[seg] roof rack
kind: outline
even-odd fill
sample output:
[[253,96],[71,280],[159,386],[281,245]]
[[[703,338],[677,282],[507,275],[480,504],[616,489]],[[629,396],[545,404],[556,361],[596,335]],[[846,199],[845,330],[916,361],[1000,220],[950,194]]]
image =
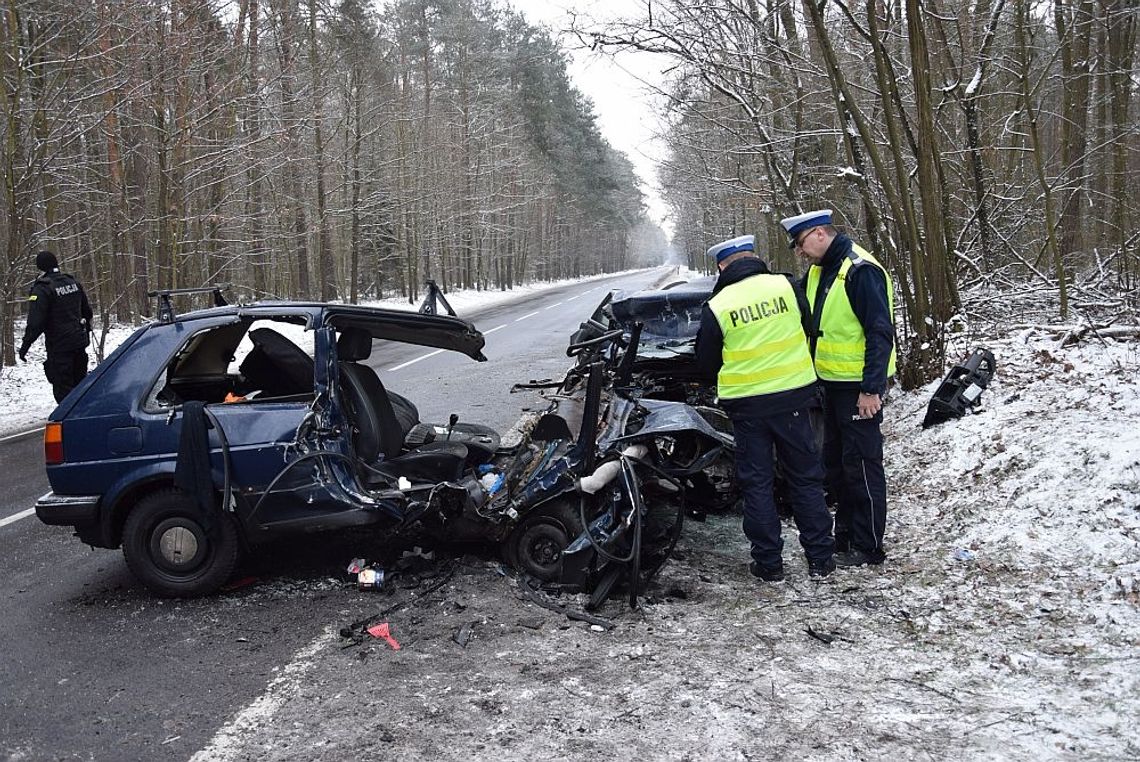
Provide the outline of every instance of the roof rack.
[[156,290],[148,292],[148,297],[153,298],[157,297],[159,301],[158,308],[158,322],[167,323],[173,322],[176,316],[170,297],[174,295],[201,293],[212,293],[214,306],[220,307],[226,306],[230,303],[223,297],[222,292],[230,288],[229,284],[192,288],[187,288]]

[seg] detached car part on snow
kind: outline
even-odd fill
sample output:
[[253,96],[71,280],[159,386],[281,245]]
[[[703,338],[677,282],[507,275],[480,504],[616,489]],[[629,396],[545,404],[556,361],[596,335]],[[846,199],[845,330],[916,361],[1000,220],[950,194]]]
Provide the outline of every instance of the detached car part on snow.
[[[680,530],[684,494],[674,478],[654,465],[670,442],[670,428],[694,427],[714,440],[722,436],[698,417],[609,399],[606,367],[599,362],[577,375],[587,382],[558,398],[513,447],[501,448],[499,435],[486,427],[452,421],[444,425],[419,422],[415,404],[385,387],[367,361],[376,339],[456,351],[482,362],[483,335],[458,317],[353,306],[288,302],[218,307],[175,316],[166,296],[160,320],[138,329],[53,411],[45,431],[45,457],[52,490],[36,502],[37,515],[44,523],[70,526],[90,546],[123,549],[129,568],[150,590],[165,596],[207,595],[226,583],[247,545],[283,534],[372,526],[393,534],[415,531],[448,540],[476,538],[500,543],[513,564],[546,582],[592,592],[598,603],[622,575],[632,578],[631,593],[661,564]],[[313,337],[311,356],[286,336],[291,330]],[[563,412],[577,409],[580,425],[576,436]]]
[[941,382],[930,400],[922,425],[923,429],[963,416],[973,411],[980,405],[982,392],[989,386],[996,369],[996,361],[992,352],[983,348],[976,348],[962,363],[954,365]]

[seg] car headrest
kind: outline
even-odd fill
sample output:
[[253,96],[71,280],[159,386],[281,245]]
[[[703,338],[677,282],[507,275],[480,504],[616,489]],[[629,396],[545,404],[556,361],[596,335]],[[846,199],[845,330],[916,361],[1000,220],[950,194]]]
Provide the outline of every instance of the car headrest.
[[286,337],[267,327],[261,327],[250,331],[248,335],[254,347],[239,367],[240,371],[257,386],[273,396],[312,393],[314,378],[313,360],[307,353]]
[[337,356],[340,361],[357,361],[366,359],[371,355],[373,338],[365,329],[349,327],[342,330],[337,341]]

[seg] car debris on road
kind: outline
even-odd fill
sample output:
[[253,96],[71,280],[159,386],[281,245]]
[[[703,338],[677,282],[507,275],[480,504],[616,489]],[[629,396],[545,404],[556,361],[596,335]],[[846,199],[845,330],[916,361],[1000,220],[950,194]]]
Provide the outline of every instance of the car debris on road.
[[[420,537],[425,544],[475,542],[496,544],[512,567],[550,587],[590,595],[589,609],[599,606],[616,589],[627,589],[631,605],[674,548],[688,506],[722,494],[726,485],[708,478],[731,457],[732,441],[715,409],[653,393],[671,377],[643,366],[642,323],[571,341],[577,363],[549,395],[548,409],[519,423],[517,440],[505,446],[498,431],[451,416],[446,424],[424,423],[413,401],[387,388],[367,361],[377,340],[458,352],[483,362],[483,334],[458,316],[310,302],[225,303],[216,287],[158,292],[161,318],[138,329],[54,410],[45,433],[45,457],[52,490],[37,501],[37,514],[44,523],[74,527],[79,538],[94,547],[122,548],[129,567],[145,586],[160,596],[189,597],[213,593],[227,582],[247,548],[283,536],[323,530],[378,529],[393,544]],[[171,297],[200,291],[214,295],[215,307],[177,315]],[[192,422],[198,428],[192,469],[181,434]],[[311,353],[289,338],[299,332],[312,342]],[[369,590],[383,584],[383,572],[362,581]]]

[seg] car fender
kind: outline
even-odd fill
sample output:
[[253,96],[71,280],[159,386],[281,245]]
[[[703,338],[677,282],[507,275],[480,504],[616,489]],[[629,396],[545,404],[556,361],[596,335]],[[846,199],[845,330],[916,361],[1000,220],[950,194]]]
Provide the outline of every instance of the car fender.
[[100,517],[100,529],[104,547],[113,548],[118,547],[121,542],[121,531],[127,515],[137,501],[154,490],[172,486],[176,462],[171,459],[148,464],[127,473],[111,485],[103,496]]

